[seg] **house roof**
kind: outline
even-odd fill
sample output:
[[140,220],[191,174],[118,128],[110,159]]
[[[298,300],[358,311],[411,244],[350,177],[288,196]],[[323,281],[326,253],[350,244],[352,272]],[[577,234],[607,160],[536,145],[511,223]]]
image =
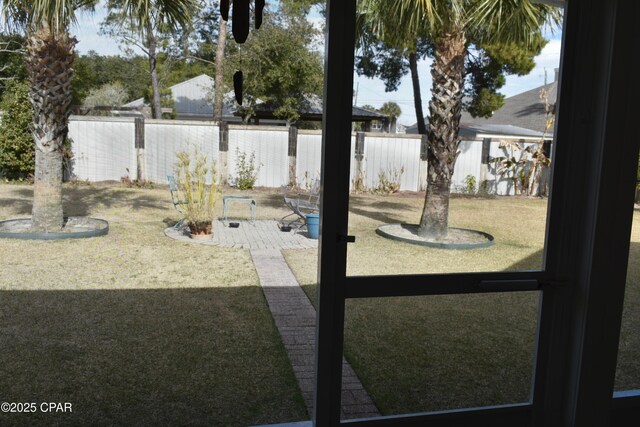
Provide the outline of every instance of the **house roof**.
[[[208,86],[213,87],[214,83],[214,79],[206,74],[203,74],[176,84],[168,88],[173,92],[174,90],[185,89],[186,87],[193,86],[200,88]],[[144,98],[139,98],[128,103],[123,105],[123,107],[130,107],[139,108],[144,106],[145,104]]]
[[546,135],[542,132],[511,125],[483,124],[461,123],[460,128],[460,136],[464,139],[481,139],[488,138],[519,139],[539,141],[544,137],[544,139],[552,139],[551,135]]
[[[496,111],[488,118],[474,118],[467,111],[462,112],[460,134],[463,138],[472,135],[493,135],[501,137],[541,138],[545,132],[547,118],[544,103],[540,98],[541,90],[546,88],[549,105],[555,105],[557,97],[557,82],[553,82],[510,97],[505,99],[503,107]],[[407,133],[417,133],[417,123],[407,128]],[[552,139],[553,133],[551,129],[546,132],[545,139]]]
[[[213,104],[210,95],[213,91],[215,79],[205,74],[202,74],[193,78],[184,81],[170,87],[171,92],[174,100],[176,112],[181,119],[201,119],[211,117],[213,113]],[[237,117],[234,116],[235,110],[234,105],[230,102],[226,100],[231,98],[232,91],[224,96],[223,109],[222,118],[226,121],[238,121]],[[139,98],[124,105],[125,108],[141,108],[145,106],[145,102],[144,98]]]
[[[460,125],[459,135],[462,140],[478,140],[486,138],[525,140],[539,141],[544,137],[547,141],[553,138],[549,135],[533,130],[511,125],[479,124],[465,123],[461,122]],[[406,129],[406,134],[418,134],[417,125],[413,125]]]
[[[313,121],[322,120],[323,110],[323,104],[320,97],[313,95],[307,97],[305,106],[300,112],[300,119]],[[367,110],[356,106],[352,106],[352,121],[362,121],[383,120],[388,117],[378,112]],[[275,110],[275,105],[268,103],[259,103],[255,109],[255,115],[259,118],[272,118]]]
[[[207,88],[212,88],[215,80],[209,76],[203,74],[201,75],[177,84],[170,87],[176,103],[176,112],[183,118],[191,116],[198,117],[212,114],[213,108],[210,101],[206,100],[205,93]],[[323,104],[320,97],[312,95],[307,97],[305,108],[300,112],[302,120],[322,120],[323,110]],[[352,110],[352,121],[361,121],[384,120],[386,115],[354,106]],[[223,105],[223,119],[232,121],[242,114],[235,110],[236,104],[227,100],[232,99],[233,91],[225,94],[225,101]],[[259,119],[277,119],[272,115],[276,108],[271,103],[259,102],[255,108],[255,116]],[[144,98],[139,98],[124,105],[125,108],[141,108],[145,106]]]
[[[545,132],[547,118],[546,116],[544,103],[540,97],[542,89],[546,89],[548,96],[548,101],[551,106],[555,105],[557,98],[557,81],[549,84],[532,89],[505,99],[503,107],[493,113],[492,117],[486,118],[474,118],[467,112],[463,112],[461,122],[477,125],[511,125],[540,132]],[[551,130],[548,134],[553,134]]]

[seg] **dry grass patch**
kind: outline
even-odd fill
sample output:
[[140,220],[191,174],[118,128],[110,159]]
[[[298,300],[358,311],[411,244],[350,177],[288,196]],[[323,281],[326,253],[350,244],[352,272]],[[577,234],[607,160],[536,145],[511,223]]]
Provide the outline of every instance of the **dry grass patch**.
[[[525,293],[347,300],[345,330],[345,353],[383,414],[394,414],[522,402],[529,400],[538,304],[538,292]],[[349,233],[357,237],[356,243],[348,246],[348,275],[434,273],[539,269],[542,262],[547,200],[522,198],[497,198],[491,199],[455,198],[451,200],[450,226],[487,231],[497,239],[493,247],[466,251],[447,251],[387,240],[374,233],[379,224],[396,222],[417,223],[422,208],[423,195],[404,195],[383,196],[355,196],[351,198]],[[631,258],[621,346],[617,388],[640,388],[640,360],[637,356],[640,345],[640,285],[640,244],[632,243]],[[316,249],[301,251],[286,251],[286,259],[311,300],[316,303]],[[636,213],[632,241],[640,243],[640,216]]]
[[[3,265],[0,273],[0,386],[3,400],[19,402],[72,402],[73,414],[56,416],[55,423],[80,425],[189,424],[237,426],[307,419],[305,407],[283,347],[258,282],[248,251],[218,248],[177,242],[164,236],[163,229],[179,220],[166,188],[147,190],[122,188],[116,185],[94,185],[87,187],[64,187],[65,212],[70,215],[89,215],[110,221],[110,235],[91,239],[45,242],[0,240]],[[31,186],[0,185],[0,220],[30,215],[32,191]],[[53,422],[50,414],[23,415],[0,415],[0,425],[18,425]]]

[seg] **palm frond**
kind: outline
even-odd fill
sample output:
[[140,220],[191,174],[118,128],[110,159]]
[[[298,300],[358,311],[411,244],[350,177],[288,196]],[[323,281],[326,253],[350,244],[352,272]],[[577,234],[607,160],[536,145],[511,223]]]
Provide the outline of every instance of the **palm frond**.
[[487,42],[506,42],[529,43],[545,24],[552,28],[558,27],[562,18],[561,10],[552,6],[534,3],[529,0],[478,0],[475,7],[468,15],[468,27],[472,30],[478,30],[478,34],[482,34]]
[[157,24],[169,30],[176,30],[180,28],[187,28],[191,26],[192,18],[199,3],[197,0],[122,0],[118,6],[122,13],[122,19],[136,24],[133,26],[143,30]]
[[0,9],[5,25],[13,29],[40,28],[44,26],[50,28],[54,32],[59,32],[63,31],[71,25],[77,23],[77,11],[85,9],[92,10],[98,2],[96,0],[5,0],[0,2]]

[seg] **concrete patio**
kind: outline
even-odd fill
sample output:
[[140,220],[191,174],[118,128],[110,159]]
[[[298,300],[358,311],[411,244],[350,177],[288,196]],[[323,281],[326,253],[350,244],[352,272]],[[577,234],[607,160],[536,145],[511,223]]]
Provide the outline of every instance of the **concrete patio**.
[[306,231],[298,231],[294,229],[288,232],[281,232],[277,220],[239,221],[239,228],[231,228],[219,219],[213,223],[213,236],[211,240],[196,240],[189,238],[187,226],[176,229],[172,227],[165,229],[165,235],[173,239],[190,243],[234,248],[239,249],[308,249],[317,247],[318,241],[307,237]]

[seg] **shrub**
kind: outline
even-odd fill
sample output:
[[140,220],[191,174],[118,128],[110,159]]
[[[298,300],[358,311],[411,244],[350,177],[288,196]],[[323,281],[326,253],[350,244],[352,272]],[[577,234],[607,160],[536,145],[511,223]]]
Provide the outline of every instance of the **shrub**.
[[367,192],[366,179],[366,174],[364,171],[361,173],[359,173],[354,177],[352,191],[355,193],[363,193]]
[[478,188],[477,194],[481,197],[490,197],[495,196],[494,191],[492,187],[491,182],[487,180],[482,180]]
[[235,182],[236,186],[241,190],[253,189],[257,180],[257,177],[259,169],[255,164],[255,154],[253,151],[248,158],[246,152],[241,152],[236,148],[237,166],[237,176]]
[[90,107],[101,106],[107,106],[118,107],[126,103],[129,96],[127,91],[121,82],[117,81],[112,83],[107,83],[96,89],[92,89],[84,100],[83,104]]
[[[33,109],[29,100],[29,88],[26,83],[9,80],[6,86],[6,90],[0,103],[0,110],[4,112],[0,119],[0,176],[10,180],[32,180],[35,170],[35,144],[30,130],[32,125],[33,117]],[[73,155],[71,148],[72,142],[71,138],[66,138],[62,148],[64,172],[71,175],[71,162]]]
[[0,110],[4,110],[4,114],[0,120],[0,174],[9,179],[24,179],[34,174],[35,164],[35,147],[30,130],[32,119],[33,110],[28,98],[29,88],[25,83],[9,81],[5,92],[0,104]]
[[467,175],[464,180],[465,184],[464,190],[463,190],[465,194],[473,195],[476,194],[476,180],[475,176],[471,175]]
[[378,185],[372,191],[373,193],[380,194],[390,194],[395,193],[400,190],[401,182],[400,184],[401,178],[405,170],[403,165],[400,170],[395,169],[391,169],[387,171],[381,170],[378,175]]
[[120,181],[122,186],[129,188],[137,188],[152,189],[155,187],[153,182],[144,180],[138,180],[137,178],[132,180],[129,175],[130,171],[126,167],[127,175],[121,177]]
[[[217,174],[215,161],[212,162],[210,167],[207,166],[207,157],[196,150],[193,157],[185,151],[177,153],[178,160],[177,165],[177,175],[179,198],[183,203],[184,214],[192,234],[210,234],[212,221],[214,217],[214,209],[220,194],[217,182]],[[211,173],[212,185],[207,186],[207,174]]]

